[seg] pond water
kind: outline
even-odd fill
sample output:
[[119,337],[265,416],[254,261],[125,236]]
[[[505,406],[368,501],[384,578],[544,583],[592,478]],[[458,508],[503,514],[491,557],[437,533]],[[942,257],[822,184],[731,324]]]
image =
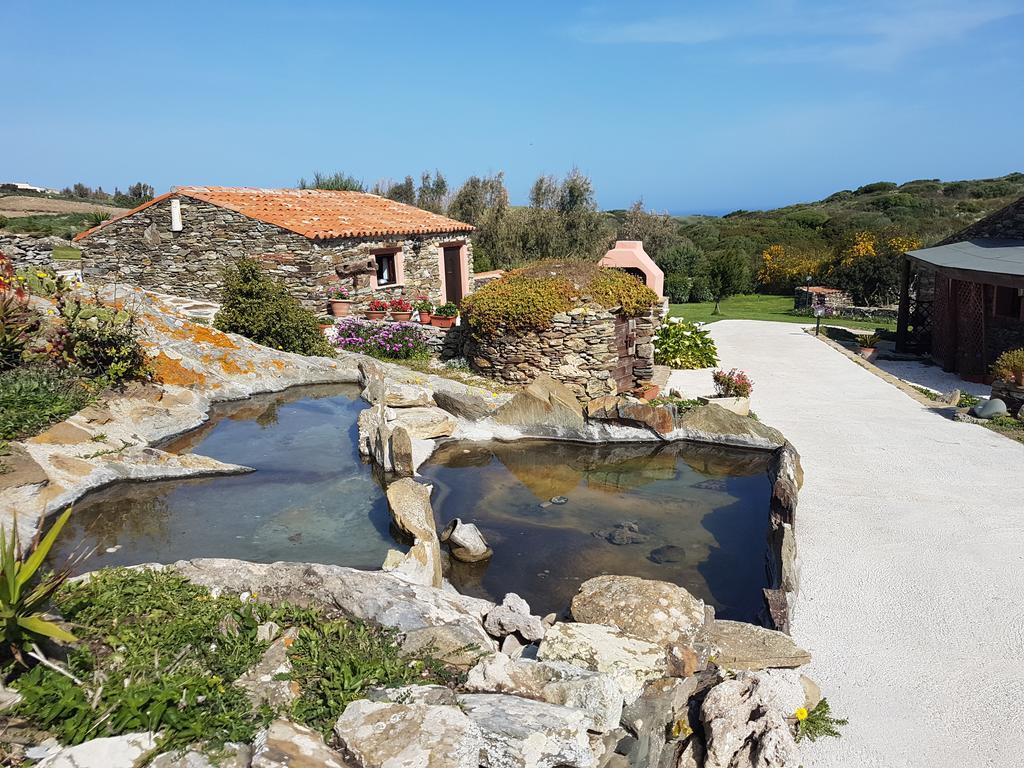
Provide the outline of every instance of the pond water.
[[[453,563],[450,579],[461,591],[498,600],[507,591],[519,592],[540,613],[564,611],[582,580],[604,573],[627,574],[676,582],[716,607],[719,617],[757,622],[765,585],[769,503],[768,458],[764,453],[681,444],[591,446],[556,442],[531,441],[512,443],[447,443],[420,470],[435,487],[433,501],[439,529],[455,516],[479,526],[495,551],[493,559],[480,564]],[[366,569],[379,568],[389,548],[407,549],[392,538],[386,501],[374,471],[358,456],[356,418],[365,405],[351,384],[297,388],[217,407],[206,425],[160,446],[167,450],[199,453],[257,469],[247,475],[144,483],[120,483],[81,499],[51,559],[58,563],[77,551],[95,550],[77,570],[201,557],[230,557],[267,562],[279,560],[331,563]]]
[[355,385],[324,385],[292,388],[284,392],[216,406],[209,421],[201,427],[161,446],[164,450],[200,453],[222,461],[254,467],[256,472],[234,476],[140,483],[119,483],[79,500],[61,541],[67,551],[76,541],[96,551],[79,569],[205,557],[228,557],[267,562],[279,560],[333,563],[368,569],[379,568],[389,547],[399,548],[389,534],[390,519],[387,503],[369,465],[358,456],[356,418],[365,405]]
[[420,470],[434,486],[434,508],[440,523],[457,516],[480,527],[495,553],[483,564],[454,563],[449,578],[461,592],[492,597],[514,590],[541,613],[563,611],[584,579],[603,574],[624,574],[675,582],[716,607],[719,617],[756,622],[763,610],[762,588],[768,586],[766,563],[769,510],[768,456],[762,452],[727,450],[690,444],[626,444],[598,446],[546,441],[508,443],[453,443],[442,446]]

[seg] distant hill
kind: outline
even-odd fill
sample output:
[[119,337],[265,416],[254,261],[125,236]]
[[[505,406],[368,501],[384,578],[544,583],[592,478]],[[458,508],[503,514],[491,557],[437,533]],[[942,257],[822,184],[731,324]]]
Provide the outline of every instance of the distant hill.
[[680,233],[706,252],[737,245],[752,257],[772,243],[807,252],[831,250],[850,231],[894,232],[913,237],[929,246],[1024,195],[1024,173],[1012,173],[998,178],[943,182],[937,179],[915,180],[899,185],[892,182],[875,182],[856,189],[836,192],[823,200],[764,211],[735,211],[721,217],[699,216],[678,217]]

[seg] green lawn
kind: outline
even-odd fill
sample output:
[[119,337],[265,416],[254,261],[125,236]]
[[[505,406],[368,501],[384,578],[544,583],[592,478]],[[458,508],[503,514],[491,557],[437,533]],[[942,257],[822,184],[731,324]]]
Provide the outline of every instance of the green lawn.
[[61,260],[76,261],[81,259],[81,251],[76,248],[70,247],[55,247],[52,252],[52,258],[55,260]]
[[[725,319],[741,319],[777,321],[799,323],[814,323],[814,318],[792,315],[794,297],[786,296],[753,294],[732,296],[721,303],[721,314],[713,315],[714,302],[700,303],[670,304],[670,316],[680,316],[689,321],[710,322]],[[895,322],[880,320],[870,321],[827,318],[829,324],[868,329],[883,328],[887,330],[895,330]]]

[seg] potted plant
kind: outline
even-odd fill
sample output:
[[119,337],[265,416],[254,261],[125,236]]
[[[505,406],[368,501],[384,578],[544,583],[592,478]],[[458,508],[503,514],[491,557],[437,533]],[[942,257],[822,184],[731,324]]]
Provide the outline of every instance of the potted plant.
[[419,322],[422,324],[427,325],[431,324],[431,315],[433,308],[432,302],[425,296],[419,296],[414,304],[414,309],[419,313]]
[[407,322],[411,319],[413,308],[412,304],[408,301],[400,297],[390,301],[388,306],[393,320],[400,322]]
[[871,360],[875,356],[880,337],[876,334],[867,334],[858,337],[858,343],[860,347],[859,353],[864,359]]
[[431,324],[435,327],[443,328],[447,329],[452,327],[459,312],[458,308],[453,302],[448,302],[435,308],[432,313],[431,318]]
[[713,378],[715,389],[715,395],[710,397],[699,397],[699,401],[705,404],[714,403],[738,415],[747,416],[750,412],[750,396],[753,384],[747,374],[734,368],[729,371],[717,370],[713,371]]
[[330,286],[327,291],[327,296],[331,314],[335,317],[349,316],[352,302],[349,296],[348,290],[343,286],[339,284]]
[[1013,383],[1019,387],[1024,386],[1024,348],[1005,351],[999,355],[992,367],[992,374],[997,378]]
[[382,320],[389,309],[389,302],[382,299],[372,299],[369,303],[365,313],[365,317],[370,320]]

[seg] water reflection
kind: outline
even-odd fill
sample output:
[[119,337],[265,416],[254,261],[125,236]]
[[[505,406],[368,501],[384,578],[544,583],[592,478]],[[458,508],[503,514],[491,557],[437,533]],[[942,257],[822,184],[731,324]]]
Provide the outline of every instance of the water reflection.
[[302,387],[217,407],[208,424],[163,444],[163,448],[180,452],[197,451],[224,461],[255,467],[256,472],[239,476],[145,483],[121,483],[85,497],[77,505],[54,561],[84,546],[96,552],[79,570],[152,561],[165,562],[194,557],[237,557],[259,561],[290,560],[343,564],[363,568],[378,568],[389,546],[396,546],[388,532],[389,518],[386,502],[369,466],[362,462],[356,450],[356,417],[363,406],[354,385]]
[[[420,470],[435,486],[435,510],[440,526],[456,515],[480,526],[496,554],[485,564],[453,564],[451,580],[463,592],[493,597],[515,590],[541,612],[564,610],[583,579],[606,573],[628,574],[677,582],[714,605],[722,617],[756,621],[762,611],[761,589],[767,585],[765,565],[768,524],[768,458],[764,453],[681,444],[591,446],[556,442],[533,441],[516,443],[447,444]],[[565,504],[551,503],[555,497],[565,497]]]

